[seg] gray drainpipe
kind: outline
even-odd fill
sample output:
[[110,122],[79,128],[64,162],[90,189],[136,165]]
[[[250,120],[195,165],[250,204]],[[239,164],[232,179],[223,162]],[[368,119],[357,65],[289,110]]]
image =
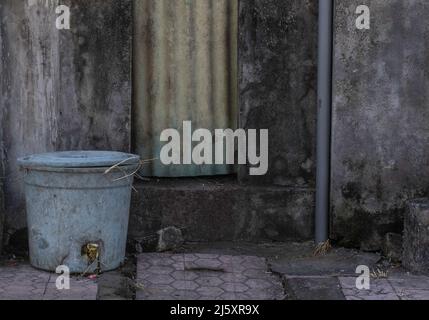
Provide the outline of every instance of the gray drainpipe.
[[317,166],[316,189],[315,239],[317,245],[328,240],[330,199],[330,163],[331,129],[332,77],[332,67],[333,11],[333,0],[319,0],[319,28],[318,51],[318,109],[317,132]]

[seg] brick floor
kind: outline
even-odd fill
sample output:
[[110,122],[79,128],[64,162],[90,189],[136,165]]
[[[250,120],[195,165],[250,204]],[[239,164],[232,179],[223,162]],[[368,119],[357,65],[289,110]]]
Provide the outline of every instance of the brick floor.
[[343,291],[344,295],[347,300],[399,300],[399,298],[396,294],[395,291],[387,279],[372,279],[370,285],[370,290],[360,290],[356,288],[356,277],[349,277],[345,278],[338,278]]
[[210,254],[143,254],[138,256],[137,277],[138,287],[137,300],[272,300],[284,300],[284,291],[280,278],[268,272],[267,264],[265,259],[251,256],[233,256]]
[[355,283],[357,278],[339,278],[342,289],[346,299],[351,300],[429,300],[429,277],[420,276],[413,276],[401,275],[400,279],[395,276],[384,279],[371,279],[370,290],[357,290]]
[[57,275],[50,273],[37,270],[26,264],[15,264],[17,265],[3,266],[0,267],[0,300],[95,300],[97,293],[97,285],[94,281],[86,279],[80,279],[73,276],[70,280],[70,290],[58,290],[55,283]]
[[[28,263],[0,262],[0,300],[96,300],[98,290],[99,298],[133,299],[133,290],[137,287],[136,298],[140,300],[271,300],[291,299],[306,300],[429,300],[429,277],[412,275],[401,268],[393,267],[386,270],[387,278],[371,279],[370,290],[357,290],[356,285],[356,275],[354,271],[356,265],[367,264],[369,260],[357,253],[357,258],[351,260],[350,266],[344,264],[351,256],[342,252],[318,258],[309,251],[307,260],[303,259],[301,251],[297,251],[298,257],[280,255],[291,252],[283,247],[269,256],[262,257],[248,256],[268,251],[265,246],[259,251],[247,245],[243,251],[236,253],[224,249],[204,254],[195,254],[196,250],[183,254],[142,254],[137,257],[137,278],[136,283],[124,281],[121,272],[101,275],[98,281],[72,277],[70,290],[60,291],[56,289],[55,282],[58,275],[33,269]],[[122,292],[124,282],[132,288],[128,297],[117,296],[116,292]],[[100,295],[103,285],[110,292],[110,296],[105,293]],[[273,274],[267,270],[273,270]]]

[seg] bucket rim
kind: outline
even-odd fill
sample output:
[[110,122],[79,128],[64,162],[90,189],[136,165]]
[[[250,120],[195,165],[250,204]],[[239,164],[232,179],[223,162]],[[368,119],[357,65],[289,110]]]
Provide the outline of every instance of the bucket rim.
[[116,165],[124,166],[135,165],[139,164],[141,158],[137,155],[128,153],[112,151],[100,151],[89,150],[85,151],[66,151],[43,153],[22,157],[18,159],[18,166],[29,169],[44,168],[65,168],[63,169],[71,168],[81,169],[88,168],[104,168]]

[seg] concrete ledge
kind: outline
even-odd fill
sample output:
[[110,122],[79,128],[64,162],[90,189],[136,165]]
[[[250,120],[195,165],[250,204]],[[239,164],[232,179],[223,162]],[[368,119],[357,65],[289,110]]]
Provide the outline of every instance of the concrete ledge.
[[292,188],[269,186],[253,186],[240,184],[232,177],[225,178],[165,179],[137,183],[136,188],[139,193],[134,193],[131,209],[131,217],[129,234],[132,239],[136,239],[146,237],[163,228],[170,226],[183,228],[186,241],[235,241],[239,240],[252,241],[268,240],[279,241],[293,240],[298,241],[309,240],[313,239],[314,213],[314,189]]

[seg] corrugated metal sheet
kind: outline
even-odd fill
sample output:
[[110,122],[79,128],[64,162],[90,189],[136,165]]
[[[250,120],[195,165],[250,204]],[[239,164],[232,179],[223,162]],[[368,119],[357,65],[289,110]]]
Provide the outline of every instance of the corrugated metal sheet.
[[[137,152],[145,159],[158,158],[160,150],[164,143],[160,144],[160,135],[163,130],[169,128],[181,129],[183,121],[192,120],[193,129],[204,128],[211,130],[221,128],[235,128],[237,124],[237,37],[238,0],[135,0],[134,15],[135,30],[134,35],[134,144]],[[234,168],[227,166],[205,165],[201,166],[187,165],[164,166],[157,160],[147,165],[143,170],[143,174],[149,176],[190,176],[224,174],[232,173]]]

